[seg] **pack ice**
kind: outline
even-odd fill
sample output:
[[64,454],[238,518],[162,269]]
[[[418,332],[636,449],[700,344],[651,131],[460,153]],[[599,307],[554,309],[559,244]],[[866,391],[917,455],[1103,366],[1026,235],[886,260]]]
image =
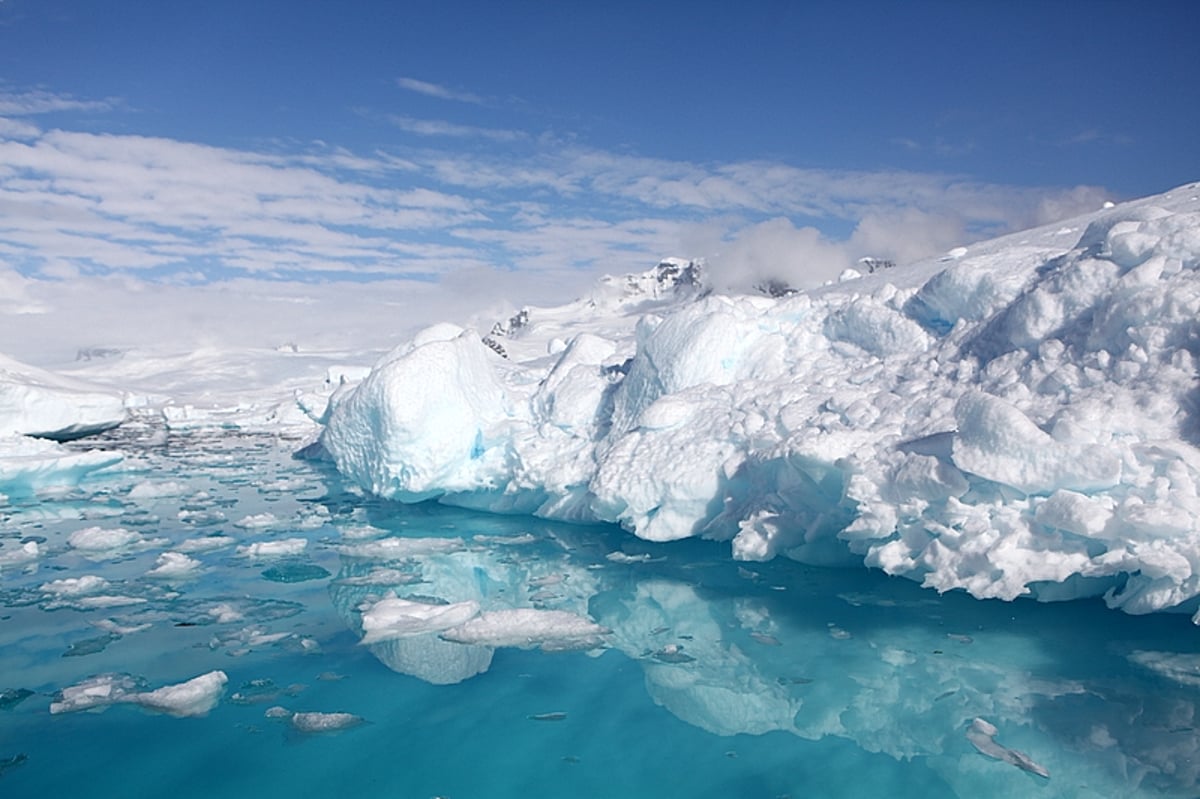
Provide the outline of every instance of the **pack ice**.
[[705,290],[700,265],[671,259],[645,275],[604,281],[590,297],[556,309],[528,309],[485,336],[451,325],[434,326],[384,357],[357,387],[332,398],[320,442],[343,474],[375,494],[407,502],[436,498],[450,504],[565,520],[617,522],[641,538],[662,542],[696,535],[730,541],[734,558],[760,561],[780,555],[818,564],[866,564],[943,591],[962,588],[977,597],[1061,599],[1103,594],[1109,604],[1135,614],[1169,608],[1194,612],[1200,603],[1200,386],[1196,383],[1200,336],[1200,183],[1077,219],[951,251],[941,258],[863,275],[851,271],[835,284],[782,296],[722,296]]

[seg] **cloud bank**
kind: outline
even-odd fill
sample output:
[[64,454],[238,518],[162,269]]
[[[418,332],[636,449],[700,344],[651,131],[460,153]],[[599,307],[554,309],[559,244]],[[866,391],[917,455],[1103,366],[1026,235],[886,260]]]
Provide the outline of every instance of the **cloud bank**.
[[[1094,209],[1105,199],[1098,187],[1034,188],[990,184],[948,174],[811,169],[770,161],[696,163],[588,148],[561,137],[393,115],[386,120],[422,144],[359,152],[322,143],[237,149],[164,137],[39,127],[34,117],[54,111],[111,109],[117,105],[34,92],[0,95],[0,286],[5,288],[0,314],[34,314],[66,292],[102,279],[106,284],[211,285],[242,280],[310,284],[387,282],[423,293],[430,284],[456,287],[495,302],[560,302],[580,292],[600,274],[642,271],[668,255],[707,259],[723,287],[737,290],[774,277],[803,288],[829,280],[864,254],[906,262],[973,240]],[[472,104],[481,98],[411,78],[400,78],[401,89]]]

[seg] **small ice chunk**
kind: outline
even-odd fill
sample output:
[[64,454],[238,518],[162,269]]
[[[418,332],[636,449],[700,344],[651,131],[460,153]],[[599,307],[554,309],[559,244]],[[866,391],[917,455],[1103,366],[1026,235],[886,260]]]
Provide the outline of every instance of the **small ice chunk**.
[[363,612],[362,623],[364,634],[362,643],[367,644],[393,639],[443,631],[464,623],[477,615],[480,609],[479,603],[471,600],[445,605],[419,602],[398,598],[394,594],[377,602]]
[[72,605],[87,609],[122,607],[139,604],[143,604],[148,601],[144,598],[122,595],[111,595],[103,594],[84,596],[72,601]]
[[140,533],[122,528],[103,528],[95,526],[76,531],[69,536],[67,544],[76,549],[90,551],[100,551],[111,550],[134,545],[144,540]]
[[124,701],[125,697],[136,690],[138,684],[130,675],[114,674],[106,674],[92,677],[62,690],[57,700],[50,704],[50,714],[56,714],[97,709],[102,709],[116,702]]
[[342,712],[297,712],[292,715],[290,722],[293,728],[303,733],[318,733],[333,732],[353,728],[366,722],[363,718],[353,714]]
[[228,603],[221,603],[211,608],[206,612],[214,619],[216,623],[230,623],[240,621],[244,619],[244,614],[239,610]]
[[26,564],[37,560],[40,555],[40,551],[38,543],[34,541],[27,541],[18,548],[13,550],[4,551],[0,551],[0,566],[10,566]]
[[1016,766],[1021,769],[1045,778],[1049,778],[1049,773],[1044,767],[1034,761],[1026,754],[1000,745],[994,739],[998,731],[996,727],[982,718],[974,718],[966,733],[966,737],[978,751],[987,756]]
[[237,541],[233,537],[222,535],[214,535],[187,539],[176,546],[176,551],[184,553],[199,553],[208,552],[232,545]]
[[145,707],[179,717],[203,716],[215,707],[229,678],[224,671],[215,670],[179,684],[165,686],[153,691],[135,694],[129,700]]
[[176,481],[153,482],[146,481],[135,484],[126,495],[131,499],[151,499],[181,496],[187,493],[187,488],[186,484]]
[[[606,555],[606,559],[612,562],[622,564],[648,563],[656,559],[648,553],[633,554],[633,555],[620,551],[615,551]],[[663,560],[663,558],[659,558],[656,560]]]
[[113,619],[103,619],[91,622],[94,627],[117,636],[124,636],[129,635],[149,629],[153,625],[146,623],[135,625],[124,625],[119,623]]
[[303,538],[290,538],[281,540],[260,542],[238,547],[236,551],[238,555],[253,558],[259,558],[280,557],[298,555],[304,552],[308,544],[308,540]]
[[105,589],[109,586],[109,582],[105,579],[96,575],[85,575],[77,578],[64,578],[47,582],[38,587],[40,591],[60,597],[77,596],[92,594]]
[[147,577],[162,578],[178,578],[188,576],[196,572],[201,566],[200,562],[179,552],[165,552],[158,556],[155,567],[146,573]]
[[265,512],[260,514],[248,515],[233,523],[236,527],[246,529],[257,529],[268,528],[277,525],[279,521],[275,515],[269,512]]
[[139,691],[139,682],[128,674],[108,674],[96,676],[62,690],[57,701],[51,703],[50,710],[52,714],[103,709],[112,704],[129,703],[180,717],[204,715],[216,705],[227,681],[227,675],[222,671],[212,671],[182,683],[167,686],[151,691]]
[[459,643],[499,647],[540,648],[545,651],[591,649],[604,646],[604,637],[612,631],[588,619],[566,611],[520,608],[485,612],[468,621],[442,633],[442,639]]

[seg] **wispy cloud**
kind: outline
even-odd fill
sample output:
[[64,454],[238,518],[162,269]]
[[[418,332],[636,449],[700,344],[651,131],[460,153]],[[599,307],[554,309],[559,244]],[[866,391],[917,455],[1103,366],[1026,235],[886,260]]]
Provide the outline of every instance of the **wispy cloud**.
[[[470,198],[421,186],[395,186],[393,181],[354,180],[344,173],[345,155],[336,152],[327,163],[311,152],[295,162],[284,156],[218,148],[160,138],[51,131],[31,141],[0,141],[0,258],[33,273],[66,262],[83,271],[164,268],[201,269],[216,279],[230,272],[358,272],[435,274],[451,266],[454,260],[428,259],[407,246],[447,227],[484,219]],[[375,172],[386,172],[393,163],[376,163]]]
[[396,84],[402,89],[441,99],[480,105],[484,104],[484,99],[473,93],[457,90],[438,84],[409,77],[401,77],[396,79]]
[[0,88],[0,116],[24,116],[69,111],[110,111],[119,104],[113,99],[101,100],[81,100],[68,95],[53,93],[41,90],[35,90],[20,92],[6,91]]
[[362,153],[325,145],[242,150],[154,137],[0,126],[0,270],[58,279],[109,276],[164,282],[225,281],[242,277],[283,281],[412,279],[455,282],[457,273],[499,297],[501,272],[512,291],[549,286],[559,291],[583,290],[597,275],[646,269],[664,255],[708,257],[735,287],[738,279],[761,279],[768,268],[799,284],[818,284],[866,253],[905,262],[984,236],[1096,208],[1104,198],[1098,188],[1036,189],[981,183],[960,176],[914,172],[816,170],[770,161],[700,163],[643,157],[441,122],[398,118],[416,131],[455,142],[474,137],[473,147],[436,141],[429,148]]
[[424,136],[436,136],[458,138],[481,138],[499,142],[512,142],[529,138],[528,134],[516,131],[458,124],[440,120],[419,119],[398,115],[390,115],[386,118],[396,127],[407,132]]
[[1134,143],[1132,137],[1122,134],[1112,133],[1098,129],[1092,128],[1080,132],[1066,139],[1062,144],[1067,145],[1104,144],[1122,146],[1127,146]]

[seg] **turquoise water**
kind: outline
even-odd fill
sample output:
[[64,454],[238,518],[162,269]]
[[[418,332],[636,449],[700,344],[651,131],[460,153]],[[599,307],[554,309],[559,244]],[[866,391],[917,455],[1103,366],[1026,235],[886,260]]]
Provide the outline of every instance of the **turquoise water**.
[[[576,527],[425,505],[402,507],[352,493],[321,465],[298,460],[267,436],[171,434],[133,427],[85,444],[118,447],[130,454],[124,469],[69,491],[10,498],[0,506],[0,557],[35,539],[43,552],[35,562],[0,567],[0,793],[5,797],[253,796],[522,797],[1030,797],[1196,796],[1200,791],[1196,705],[1200,694],[1200,632],[1183,616],[1128,617],[1092,601],[1055,604],[981,602],[957,593],[943,596],[867,570],[814,569],[790,562],[733,564],[725,544],[692,541],[653,546],[610,527]],[[464,646],[427,634],[362,645],[361,611],[389,592],[427,602],[478,601],[484,610],[520,607],[570,611],[605,625],[604,648],[574,651]],[[202,717],[177,717],[125,702],[90,711],[50,713],[61,692],[97,674],[127,674],[151,690],[219,669],[229,678],[219,702]],[[163,552],[205,536],[224,546],[190,553],[200,569],[183,577],[147,577]],[[67,544],[72,533],[94,526],[135,531],[143,543],[88,553]],[[996,726],[996,751],[1017,750],[1048,772],[1047,778],[980,751],[967,734],[976,717]],[[301,732],[287,719],[293,712],[352,713],[358,723],[326,732]],[[106,579],[105,587],[73,598],[46,588],[54,581],[87,575]],[[254,557],[237,548],[298,538],[309,542],[301,554]],[[385,541],[421,540],[403,554]]]

